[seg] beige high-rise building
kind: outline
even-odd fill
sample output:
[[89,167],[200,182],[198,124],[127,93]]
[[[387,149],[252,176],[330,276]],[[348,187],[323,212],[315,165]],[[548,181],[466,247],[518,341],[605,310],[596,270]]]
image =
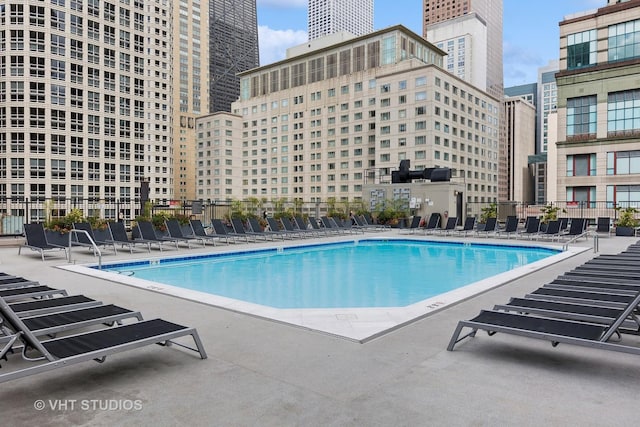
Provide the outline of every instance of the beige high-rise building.
[[[598,9],[567,16],[560,24],[560,51],[559,71],[556,75],[558,94],[557,178],[557,196],[560,201],[589,208],[611,208],[615,206],[640,206],[640,157],[640,86],[638,82],[640,50],[637,41],[640,37],[640,1],[632,0],[627,2],[609,1],[608,5]],[[599,216],[585,212],[585,216]]]
[[[144,177],[150,181],[150,198],[163,201],[173,198],[172,84],[174,80],[172,55],[174,2],[162,1],[100,2],[96,1],[40,2],[8,1],[2,5],[7,17],[1,23],[3,33],[0,68],[3,77],[0,88],[0,197],[25,198],[88,199],[110,203],[131,200],[139,196],[140,183]],[[44,209],[36,208],[29,211],[30,220],[42,220],[45,215]],[[118,217],[113,206],[98,212],[108,218]],[[135,213],[127,210],[122,214],[133,217]]]
[[535,106],[519,97],[507,97],[504,102],[505,108],[506,147],[505,154],[507,161],[507,195],[505,200],[529,203],[534,203],[534,187],[533,174],[528,164],[528,157],[535,154],[535,136],[536,114]]
[[177,3],[178,9],[173,12],[173,27],[175,31],[173,38],[173,65],[174,75],[172,88],[174,123],[173,129],[174,153],[174,180],[175,190],[174,197],[179,200],[188,201],[196,198],[196,147],[195,118],[209,111],[209,51],[208,47],[209,37],[209,25],[208,2],[199,0],[181,0]]
[[258,197],[270,200],[284,198],[313,202],[361,199],[364,183],[391,182],[391,172],[397,169],[401,160],[410,159],[412,170],[433,167],[450,167],[454,180],[465,184],[465,201],[488,202],[497,200],[498,170],[498,138],[500,101],[442,69],[444,52],[402,26],[396,26],[298,54],[282,61],[242,73],[239,100],[231,105],[235,116],[212,116],[197,120],[198,144],[198,198],[217,199]]
[[[468,69],[461,75],[469,74],[469,68],[479,68],[477,64],[469,63],[469,59],[482,64],[481,68],[486,70],[486,84],[480,87],[495,97],[502,98],[503,94],[503,0],[423,0],[423,36],[453,57],[447,58],[447,70],[457,75],[459,67]],[[453,25],[455,29],[446,29],[447,24]],[[486,27],[484,32],[477,28],[482,26]],[[456,27],[459,34],[454,34]],[[466,36],[472,36],[470,41]]]

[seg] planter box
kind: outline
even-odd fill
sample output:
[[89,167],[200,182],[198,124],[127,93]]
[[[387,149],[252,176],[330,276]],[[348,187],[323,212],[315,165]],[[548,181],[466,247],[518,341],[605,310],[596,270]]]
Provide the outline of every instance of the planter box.
[[623,227],[617,226],[615,232],[616,232],[616,236],[621,236],[634,237],[635,235],[635,229],[632,227]]

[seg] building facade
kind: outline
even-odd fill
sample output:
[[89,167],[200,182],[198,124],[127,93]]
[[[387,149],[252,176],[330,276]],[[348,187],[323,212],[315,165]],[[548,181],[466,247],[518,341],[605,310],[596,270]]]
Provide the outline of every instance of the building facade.
[[374,14],[374,0],[309,0],[308,5],[308,32],[309,40],[313,40],[328,35],[343,31],[348,32],[356,36],[361,36],[373,32]]
[[[451,167],[454,180],[465,183],[465,201],[484,202],[497,200],[499,101],[443,70],[443,52],[402,26],[396,26],[293,57],[240,74],[240,98],[231,108],[242,124],[239,137],[235,134],[233,118],[223,127],[224,119],[211,129],[212,135],[221,135],[228,132],[231,138],[223,159],[202,145],[198,154],[198,197],[207,199],[208,195],[241,199],[252,197],[272,199],[286,198],[312,202],[326,201],[330,198],[346,201],[361,199],[363,184],[371,182],[391,182],[391,170],[397,169],[401,160],[409,159],[413,170],[431,167]],[[208,184],[207,174],[223,175],[225,168],[240,172],[216,190],[213,180]],[[208,172],[207,165],[217,162],[218,168]],[[197,125],[200,148],[200,119]]]
[[196,195],[195,185],[196,181],[196,151],[195,118],[208,112],[209,102],[209,76],[208,72],[209,56],[208,44],[209,34],[207,3],[200,0],[181,0],[177,4],[178,8],[173,14],[174,42],[172,46],[173,52],[173,69],[175,78],[172,85],[173,111],[175,115],[173,130],[174,152],[174,197],[179,200],[193,200]]
[[[0,13],[2,44],[0,51],[0,172],[0,196],[18,199],[68,198],[102,200],[128,200],[138,197],[142,178],[150,181],[150,198],[162,200],[173,198],[172,83],[172,1],[135,1],[128,2],[71,1],[67,2],[5,2]],[[30,220],[42,220],[45,213],[38,208],[30,212]],[[103,212],[108,217],[116,217],[116,212]],[[123,212],[132,216],[135,212]]]
[[209,106],[208,111],[212,113],[220,111],[229,112],[231,103],[237,100],[239,93],[239,80],[236,74],[259,66],[259,56],[257,22],[256,0],[209,0],[209,47]]
[[534,180],[529,165],[529,157],[535,153],[535,124],[536,110],[534,105],[517,96],[505,98],[504,104],[505,108],[506,147],[507,171],[507,197],[503,200],[530,203],[534,203]]
[[[423,0],[423,36],[443,50],[448,51],[451,42],[455,55],[451,67],[446,67],[451,73],[472,76],[471,69],[486,69],[486,81],[483,86],[478,86],[477,82],[469,81],[495,97],[499,98],[503,97],[503,56],[502,52],[503,36],[503,0]],[[469,40],[459,40],[473,34],[477,35]],[[447,29],[446,25],[453,25],[453,29]],[[472,57],[474,63],[468,62]],[[483,25],[485,30],[481,31]]]
[[637,77],[640,72],[640,46],[636,41],[640,36],[640,1],[632,0],[625,2],[610,0],[608,5],[599,9],[566,17],[560,24],[560,52],[559,71],[556,75],[558,91],[558,136],[557,140],[558,184],[557,197],[571,203],[578,203],[588,207],[627,205],[640,206],[640,85]]

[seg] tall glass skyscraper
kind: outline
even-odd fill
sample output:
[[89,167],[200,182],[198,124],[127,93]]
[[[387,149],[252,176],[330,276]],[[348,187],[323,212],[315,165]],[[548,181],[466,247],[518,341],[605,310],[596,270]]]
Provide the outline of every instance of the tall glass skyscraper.
[[239,95],[239,79],[236,74],[259,66],[259,58],[257,24],[256,0],[209,0],[209,48],[210,58],[209,65],[210,95],[209,112],[230,111],[230,104],[237,100]]
[[345,31],[357,36],[365,35],[373,31],[373,13],[374,9],[373,0],[309,0],[308,13],[308,27],[309,41],[327,35],[336,33],[341,31]]

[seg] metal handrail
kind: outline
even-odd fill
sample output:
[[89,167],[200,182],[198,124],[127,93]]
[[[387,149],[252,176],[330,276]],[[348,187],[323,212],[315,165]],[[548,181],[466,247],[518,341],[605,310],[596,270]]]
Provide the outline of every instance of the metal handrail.
[[[576,241],[580,238],[583,237],[587,238],[589,234],[589,230],[575,236],[574,237],[563,244],[562,248],[563,252],[568,250],[569,243],[570,244]],[[594,234],[594,252],[598,252],[598,238],[597,234]]]
[[90,234],[85,230],[71,229],[69,233],[69,241],[68,262],[70,263],[72,262],[71,251],[73,241],[71,236],[75,233],[83,233],[88,239],[92,246],[94,253],[94,257],[97,254],[99,261],[99,270],[102,266],[102,258],[101,251],[95,243]]

